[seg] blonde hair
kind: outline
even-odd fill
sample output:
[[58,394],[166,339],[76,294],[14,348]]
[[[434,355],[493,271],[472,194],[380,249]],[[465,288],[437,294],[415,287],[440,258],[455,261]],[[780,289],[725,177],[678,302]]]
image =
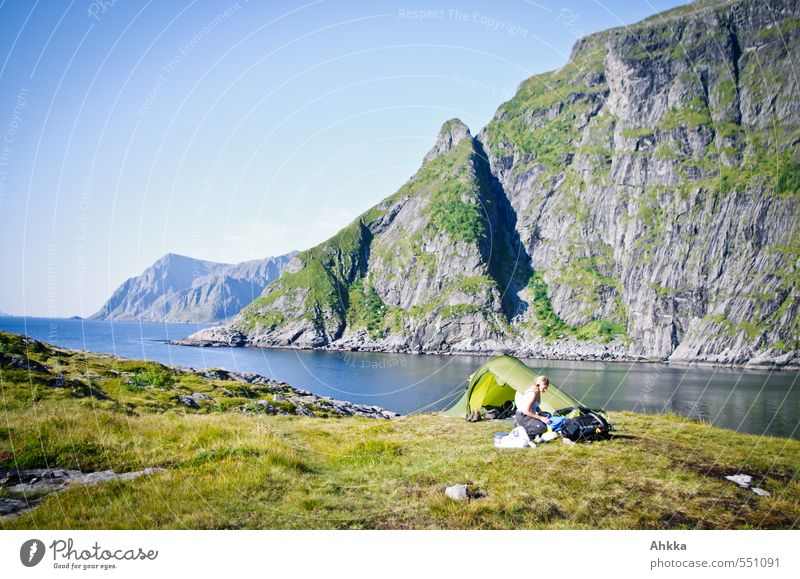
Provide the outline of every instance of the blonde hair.
[[545,386],[549,386],[550,382],[548,376],[544,375],[539,375],[536,379],[534,383],[534,387],[540,383]]

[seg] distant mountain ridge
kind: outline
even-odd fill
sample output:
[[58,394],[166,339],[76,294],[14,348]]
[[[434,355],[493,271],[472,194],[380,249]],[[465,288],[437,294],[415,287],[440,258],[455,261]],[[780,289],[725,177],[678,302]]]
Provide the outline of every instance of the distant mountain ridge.
[[207,323],[222,321],[234,316],[261,293],[268,284],[278,278],[284,267],[297,252],[234,264],[221,263],[197,259],[172,253],[166,254],[138,276],[130,278],[121,285],[99,311],[89,319],[123,321],[184,322]]

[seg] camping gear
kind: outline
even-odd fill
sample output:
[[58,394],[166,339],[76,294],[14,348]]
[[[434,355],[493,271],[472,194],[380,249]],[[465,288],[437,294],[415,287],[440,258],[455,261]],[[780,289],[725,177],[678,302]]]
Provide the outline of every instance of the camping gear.
[[494,407],[490,409],[484,408],[477,409],[470,412],[466,419],[469,422],[476,422],[484,420],[498,420],[513,417],[515,412],[515,406],[513,401],[507,401],[500,407]]
[[580,405],[577,406],[567,407],[555,411],[554,416],[568,417],[567,416],[571,417],[578,416],[592,412],[599,413],[605,415],[606,411],[603,409],[595,409]]
[[548,424],[549,430],[556,432],[560,432],[563,424],[567,419],[567,417],[554,415],[550,417],[550,421]]
[[[445,415],[466,418],[471,412],[485,407],[490,410],[503,407],[506,402],[513,401],[516,393],[526,391],[535,381],[538,374],[516,358],[507,355],[494,358],[482,366],[471,376],[465,393],[459,400],[444,412]],[[580,406],[580,402],[551,383],[547,391],[541,395],[540,410],[556,415],[556,409],[573,408],[572,413],[577,416],[581,412],[576,409]]]
[[567,419],[562,426],[561,430],[562,436],[573,441],[579,441],[583,440],[587,441],[604,439],[610,437],[610,431],[612,427],[608,421],[598,411],[589,411],[580,416]]
[[557,438],[558,436],[559,435],[555,432],[551,430],[550,430],[540,436],[541,442],[549,442]]
[[515,424],[516,424],[524,428],[530,437],[534,437],[542,434],[547,431],[547,425],[541,420],[526,415],[518,411],[515,416]]
[[496,448],[526,448],[530,447],[535,448],[536,445],[531,441],[527,433],[523,427],[517,426],[509,433],[507,435],[500,438],[495,437],[494,444]]
[[504,403],[501,408],[494,408],[487,411],[483,417],[484,420],[503,419],[513,417],[515,412],[514,402],[509,400]]

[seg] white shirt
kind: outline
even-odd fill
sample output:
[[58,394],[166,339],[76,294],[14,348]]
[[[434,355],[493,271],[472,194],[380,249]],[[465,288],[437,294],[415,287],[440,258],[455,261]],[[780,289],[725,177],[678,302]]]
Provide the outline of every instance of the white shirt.
[[[536,393],[532,387],[522,393],[518,392],[515,395],[515,404],[518,412],[524,412],[529,408],[536,397]],[[530,412],[535,414],[538,413],[540,403],[540,399],[534,403],[533,408],[530,408]]]

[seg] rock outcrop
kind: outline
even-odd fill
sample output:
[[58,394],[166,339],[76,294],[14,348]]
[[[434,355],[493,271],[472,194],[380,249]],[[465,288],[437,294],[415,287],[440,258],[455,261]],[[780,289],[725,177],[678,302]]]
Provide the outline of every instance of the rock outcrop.
[[475,138],[460,120],[447,121],[419,171],[396,193],[371,209],[327,242],[295,256],[283,274],[225,328],[208,329],[189,338],[192,343],[262,346],[374,349],[415,352],[514,352],[522,355],[610,359],[629,358],[729,364],[800,366],[800,99],[800,74],[793,63],[800,62],[800,8],[795,0],[742,0],[734,2],[699,2],[651,17],[636,25],[594,34],[579,40],[564,68],[529,78]]
[[[305,390],[250,372],[234,372],[220,369],[202,370],[187,368],[175,368],[181,372],[193,373],[208,379],[232,380],[250,385],[254,394],[252,403],[239,407],[239,411],[246,414],[288,414],[302,416],[314,416],[319,413],[329,416],[358,416],[379,419],[393,419],[399,417],[398,413],[373,405],[364,405],[325,396],[319,396]],[[212,398],[201,393],[194,393],[187,398],[194,404],[183,403],[189,406],[199,408],[204,404],[216,404]],[[268,396],[270,399],[257,398],[257,396]]]
[[231,318],[260,294],[268,284],[278,278],[283,268],[297,252],[285,255],[235,264],[228,264],[205,261],[170,253],[161,258],[139,276],[128,279],[116,290],[108,301],[91,319],[122,321],[180,322],[203,323],[217,322]]
[[139,471],[120,473],[110,470],[85,473],[78,470],[50,468],[44,469],[0,469],[0,487],[5,495],[0,498],[0,520],[9,520],[26,513],[36,507],[50,494],[61,492],[77,486],[85,486],[118,481],[127,481],[164,472],[164,467],[148,467]]
[[[0,371],[9,389],[14,382],[25,384],[26,391],[32,391],[40,400],[47,397],[94,398],[132,413],[141,408],[205,413],[238,412],[246,414],[276,414],[306,416],[316,416],[321,418],[355,416],[378,419],[393,419],[400,415],[378,406],[361,404],[316,395],[306,390],[252,372],[235,372],[219,368],[203,369],[164,365],[154,362],[124,360],[105,354],[88,353],[56,347],[27,337],[0,331],[0,353],[0,364]],[[79,355],[84,364],[96,364],[96,372],[67,371],[63,361]],[[109,381],[122,381],[124,389],[121,395],[111,396],[107,389]],[[117,369],[124,364],[125,370]]]

